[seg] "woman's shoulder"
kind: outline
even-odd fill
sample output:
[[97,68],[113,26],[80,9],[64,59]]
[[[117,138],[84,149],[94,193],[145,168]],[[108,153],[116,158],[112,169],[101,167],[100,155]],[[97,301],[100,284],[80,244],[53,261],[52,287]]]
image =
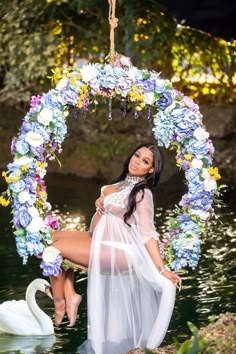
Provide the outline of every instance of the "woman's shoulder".
[[136,197],[136,201],[138,202],[147,201],[152,201],[153,199],[153,195],[152,191],[148,188],[145,188],[139,191],[138,192]]

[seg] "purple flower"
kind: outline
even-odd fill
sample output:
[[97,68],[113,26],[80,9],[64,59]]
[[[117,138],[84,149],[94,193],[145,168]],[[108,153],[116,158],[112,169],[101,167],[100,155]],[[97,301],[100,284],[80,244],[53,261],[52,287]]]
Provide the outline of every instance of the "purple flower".
[[172,96],[170,92],[165,92],[163,93],[162,93],[158,101],[155,102],[157,103],[155,103],[157,107],[158,108],[162,110],[165,110],[173,101]]
[[36,179],[31,176],[27,176],[23,178],[24,184],[25,182],[25,187],[29,192],[34,193],[36,192],[37,184]]
[[62,268],[61,267],[63,259],[59,254],[54,262],[48,262],[42,261],[40,265],[40,267],[43,271],[43,275],[45,276],[54,275],[52,276],[57,276],[62,272]]
[[188,197],[189,204],[192,205],[192,209],[196,210],[200,209],[204,211],[208,211],[211,207],[213,201],[211,193],[203,191],[204,192],[202,192],[195,194],[188,193],[189,196]]
[[28,213],[28,209],[24,207],[22,207],[16,211],[14,216],[13,221],[16,227],[21,227],[26,228],[26,226],[28,226],[32,219],[31,215]]
[[11,153],[14,154],[16,153],[15,147],[17,140],[17,139],[18,138],[14,137],[11,142],[11,146],[10,150],[11,148]]
[[48,215],[50,216],[47,216],[47,225],[51,228],[55,230],[58,230],[60,227],[60,225],[57,217],[52,215]]
[[136,85],[142,88],[144,92],[150,92],[154,91],[155,87],[155,80],[153,79],[142,79],[144,80],[139,79],[135,81],[135,85]]
[[32,108],[38,105],[41,101],[42,96],[38,95],[36,96],[32,96],[31,99],[31,103],[30,105]]
[[43,161],[44,159],[44,149],[43,145],[41,145],[37,147],[31,146],[30,149],[31,147],[31,151],[34,155],[34,158],[39,159],[37,160]]

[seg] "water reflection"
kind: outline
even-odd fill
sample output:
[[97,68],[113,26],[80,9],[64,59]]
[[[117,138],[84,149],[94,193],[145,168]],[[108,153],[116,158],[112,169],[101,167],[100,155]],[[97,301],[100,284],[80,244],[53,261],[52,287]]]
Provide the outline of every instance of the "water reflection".
[[0,353],[8,353],[28,354],[39,354],[47,351],[48,352],[52,349],[54,344],[56,340],[55,336],[20,336],[4,334],[0,334]]
[[[187,274],[183,274],[183,287],[181,292],[177,294],[176,304],[170,326],[164,344],[170,343],[173,337],[177,337],[180,342],[189,335],[187,320],[198,326],[208,323],[208,318],[213,315],[217,315],[222,312],[230,311],[235,312],[236,308],[234,288],[236,280],[235,264],[236,248],[236,189],[231,189],[225,197],[228,207],[220,209],[217,214],[221,218],[211,221],[202,249],[202,256],[198,267],[195,271],[191,271]],[[67,225],[67,228],[87,229],[94,211],[94,202],[100,191],[101,184],[96,181],[65,176],[55,177],[51,174],[47,181],[49,197],[55,211]],[[0,234],[0,258],[1,266],[0,293],[0,303],[7,300],[20,299],[24,296],[27,285],[37,277],[42,277],[39,267],[39,261],[34,258],[29,260],[27,266],[22,266],[22,260],[17,256],[11,230],[9,209],[0,208],[1,225]],[[76,290],[80,292],[83,296],[78,319],[74,328],[66,328],[68,321],[66,317],[60,329],[55,329],[56,342],[51,345],[50,353],[63,353],[74,354],[77,348],[84,340],[87,334],[86,301],[86,275],[77,272],[75,279]],[[167,233],[167,220],[172,208],[181,198],[184,188],[183,182],[176,180],[160,185],[156,198],[155,223],[162,236]],[[40,306],[45,312],[53,317],[53,305],[50,300],[44,297],[39,299],[41,302]],[[0,336],[0,349],[5,338]]]

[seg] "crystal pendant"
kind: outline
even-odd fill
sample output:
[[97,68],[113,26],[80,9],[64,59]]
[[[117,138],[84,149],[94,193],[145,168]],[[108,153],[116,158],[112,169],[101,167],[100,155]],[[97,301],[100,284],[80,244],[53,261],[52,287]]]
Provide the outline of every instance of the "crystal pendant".
[[87,110],[82,110],[82,118],[85,120],[87,117]]
[[112,97],[109,97],[108,108],[108,120],[111,121],[112,119]]
[[126,99],[121,100],[123,101],[123,105],[122,109],[123,113],[123,117],[125,118],[127,114],[127,103]]
[[147,111],[147,118],[148,122],[151,122],[152,118],[152,111],[151,106],[148,106]]
[[134,119],[137,119],[139,117],[138,112],[135,108],[134,114],[133,115]]
[[75,106],[73,112],[73,116],[76,120],[78,117],[78,108],[76,107]]

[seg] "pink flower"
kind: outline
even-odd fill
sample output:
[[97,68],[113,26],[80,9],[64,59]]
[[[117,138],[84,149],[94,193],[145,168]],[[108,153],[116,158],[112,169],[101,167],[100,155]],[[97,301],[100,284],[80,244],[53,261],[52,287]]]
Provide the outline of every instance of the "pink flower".
[[38,95],[36,96],[32,96],[31,99],[31,105],[30,103],[31,107],[34,107],[38,105],[41,101],[42,96]]
[[48,215],[50,216],[47,216],[47,225],[51,228],[55,230],[58,230],[60,227],[60,225],[57,217],[52,215]]
[[17,139],[18,138],[14,137],[11,142],[11,153],[14,154],[16,153],[15,147]]
[[190,110],[195,112],[198,111],[199,107],[193,100],[186,96],[184,96],[182,100],[182,101],[186,106],[190,108]]

